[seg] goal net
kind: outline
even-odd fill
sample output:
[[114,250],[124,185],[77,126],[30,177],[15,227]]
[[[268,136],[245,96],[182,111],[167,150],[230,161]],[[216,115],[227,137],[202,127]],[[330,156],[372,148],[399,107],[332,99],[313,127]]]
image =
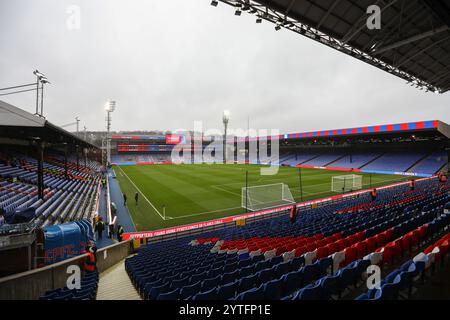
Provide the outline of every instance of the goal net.
[[362,188],[362,176],[353,174],[349,175],[332,176],[332,184],[331,188],[332,192],[338,192],[338,193],[351,191],[358,190]]
[[259,186],[243,187],[241,193],[241,206],[247,210],[254,211],[266,209],[280,206],[290,204],[295,202],[288,185],[281,183],[276,184],[262,185]]

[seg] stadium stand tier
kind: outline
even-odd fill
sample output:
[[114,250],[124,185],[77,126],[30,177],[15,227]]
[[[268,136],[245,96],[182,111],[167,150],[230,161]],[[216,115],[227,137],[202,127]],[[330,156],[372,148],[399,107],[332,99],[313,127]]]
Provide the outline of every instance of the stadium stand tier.
[[49,158],[51,162],[43,162],[44,178],[44,199],[38,198],[37,177],[37,161],[28,156],[16,152],[8,154],[3,151],[0,155],[0,209],[3,213],[6,224],[19,223],[23,212],[27,212],[32,215],[32,221],[35,227],[45,226],[49,224],[60,223],[87,218],[89,219],[95,206],[95,196],[100,184],[100,178],[97,173],[99,164],[90,163],[88,167],[81,166],[79,171],[76,170],[76,163],[68,162],[69,169],[66,176],[65,169],[59,161],[53,161],[54,157]]
[[419,181],[415,190],[409,190],[408,185],[382,190],[374,202],[366,195],[317,208],[301,211],[297,223],[291,224],[286,216],[255,222],[242,227],[227,228],[192,237],[161,242],[141,248],[138,254],[127,259],[125,263],[126,269],[135,287],[144,298],[164,300],[183,299],[204,300],[225,299],[238,300],[297,299],[301,300],[342,298],[351,296],[362,283],[369,264],[378,264],[386,267],[410,253],[420,244],[432,239],[449,228],[450,214],[444,211],[444,205],[450,202],[450,184],[439,182],[434,178]]
[[367,170],[389,171],[404,172],[408,171],[412,166],[425,157],[425,153],[413,152],[392,152],[385,154],[368,164],[362,167]]

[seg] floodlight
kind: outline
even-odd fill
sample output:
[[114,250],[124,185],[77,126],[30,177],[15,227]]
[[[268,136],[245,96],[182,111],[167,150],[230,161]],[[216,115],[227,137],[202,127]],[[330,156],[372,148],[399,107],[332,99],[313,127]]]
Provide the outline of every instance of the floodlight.
[[256,20],[257,25],[258,24],[262,23],[262,20],[259,16]]
[[105,106],[105,110],[108,112],[112,112],[114,111],[116,106],[116,102],[114,101],[108,100],[108,101]]
[[235,12],[236,17],[237,16],[240,16],[241,14],[241,12],[238,8]]
[[40,78],[45,78],[45,75],[40,72],[37,70],[36,70],[32,73],[35,75]]
[[216,7],[218,5],[218,1],[217,0],[213,0],[211,3],[211,7],[212,6]]
[[224,122],[228,122],[230,115],[230,111],[228,110],[224,110],[223,113],[223,120]]
[[40,77],[40,82],[43,84],[50,84],[50,83],[46,77],[42,77],[41,79]]
[[276,25],[275,28],[276,32],[277,31],[281,29],[281,26],[280,25]]

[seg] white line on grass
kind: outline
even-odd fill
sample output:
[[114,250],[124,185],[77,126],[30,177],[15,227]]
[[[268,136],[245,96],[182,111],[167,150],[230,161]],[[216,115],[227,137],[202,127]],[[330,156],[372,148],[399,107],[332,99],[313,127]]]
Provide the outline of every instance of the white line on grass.
[[170,218],[173,219],[177,219],[189,217],[196,216],[213,213],[220,212],[224,212],[233,210],[241,208],[240,206],[238,207],[234,207],[222,209],[205,212],[200,213],[196,213],[187,215],[172,217]]
[[148,199],[145,195],[136,185],[128,176],[119,165],[119,168],[122,172],[128,179],[133,185],[141,194],[144,198],[152,207],[158,214],[161,218],[163,220],[165,220],[164,216],[159,212],[156,208]]
[[219,190],[225,192],[235,195],[239,196],[240,198],[241,194],[236,192],[230,191],[220,187],[222,185],[211,185],[211,187]]

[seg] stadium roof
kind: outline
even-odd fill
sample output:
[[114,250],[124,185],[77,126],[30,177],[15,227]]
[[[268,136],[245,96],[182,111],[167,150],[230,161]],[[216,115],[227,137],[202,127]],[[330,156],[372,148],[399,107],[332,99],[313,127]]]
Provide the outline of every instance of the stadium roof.
[[[384,134],[425,132],[423,131],[439,133],[450,139],[450,126],[442,121],[436,120],[431,120],[429,121],[422,121],[405,123],[387,124],[350,128],[346,128],[315,131],[281,134],[278,136],[279,140],[296,139],[327,138],[358,136]],[[251,136],[250,140],[253,141],[262,137],[251,138]],[[270,137],[266,139],[272,139],[277,137],[275,135]],[[239,141],[245,140],[248,138],[238,138]]]
[[81,139],[69,132],[51,123],[44,118],[30,113],[0,100],[0,137],[31,141],[39,138],[46,142],[58,144],[61,143],[66,143],[72,145],[78,145],[81,147],[92,148],[96,148],[98,147]]
[[281,139],[288,139],[309,138],[326,137],[349,136],[372,134],[378,134],[402,132],[432,131],[441,133],[448,138],[450,138],[450,126],[438,120],[433,120],[431,121],[422,121],[406,123],[390,124],[349,128],[317,131],[287,134],[283,134],[278,137]]
[[[406,80],[411,85],[422,89],[443,93],[450,90],[450,0],[284,0],[220,0],[233,6],[240,12],[244,11],[256,15],[260,18],[277,24],[276,28],[286,28],[354,57]],[[381,11],[381,29],[369,30],[365,24],[369,16],[366,12],[369,5],[378,5]]]

